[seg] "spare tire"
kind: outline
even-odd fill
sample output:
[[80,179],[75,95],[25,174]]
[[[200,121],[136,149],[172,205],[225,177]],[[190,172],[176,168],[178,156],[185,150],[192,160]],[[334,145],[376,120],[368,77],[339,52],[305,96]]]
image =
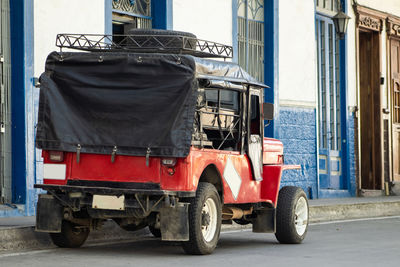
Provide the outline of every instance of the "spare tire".
[[196,35],[187,32],[166,30],[154,29],[130,29],[127,33],[132,39],[128,40],[126,44],[129,50],[135,50],[139,52],[152,52],[181,53],[183,49],[196,51],[197,38]]

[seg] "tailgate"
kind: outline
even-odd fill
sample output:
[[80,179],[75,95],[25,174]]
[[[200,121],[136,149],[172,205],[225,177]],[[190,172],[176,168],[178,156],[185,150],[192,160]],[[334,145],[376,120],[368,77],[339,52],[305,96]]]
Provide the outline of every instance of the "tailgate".
[[107,181],[114,182],[130,182],[153,183],[160,183],[160,158],[149,158],[149,166],[146,166],[146,158],[143,157],[116,155],[113,163],[111,160],[111,155],[93,154],[87,154],[81,153],[79,163],[77,162],[76,153],[71,153],[73,157],[68,157],[72,161],[68,164],[71,169],[69,177],[66,179],[73,180]]

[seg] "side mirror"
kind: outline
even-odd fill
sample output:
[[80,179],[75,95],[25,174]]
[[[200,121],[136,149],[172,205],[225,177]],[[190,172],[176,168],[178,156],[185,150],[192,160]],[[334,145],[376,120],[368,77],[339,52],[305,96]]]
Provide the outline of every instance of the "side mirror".
[[266,120],[273,120],[274,116],[274,104],[268,103],[263,103],[263,119]]

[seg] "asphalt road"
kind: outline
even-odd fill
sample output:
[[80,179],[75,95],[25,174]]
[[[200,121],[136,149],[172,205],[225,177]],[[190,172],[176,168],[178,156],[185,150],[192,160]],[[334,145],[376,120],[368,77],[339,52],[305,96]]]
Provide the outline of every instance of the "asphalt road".
[[212,255],[204,256],[193,256],[185,255],[179,244],[162,242],[154,238],[147,237],[136,241],[117,244],[104,244],[92,246],[85,246],[79,249],[54,249],[7,253],[0,253],[0,266],[4,267],[13,266],[74,266],[91,266],[96,267],[105,266],[109,267],[120,266],[141,266],[145,267],[162,266],[231,266],[308,266],[400,266],[400,215],[398,217],[329,223],[311,225],[308,234],[304,243],[299,245],[284,245],[278,244],[273,234],[255,234],[249,231],[233,232],[222,233],[218,247]]

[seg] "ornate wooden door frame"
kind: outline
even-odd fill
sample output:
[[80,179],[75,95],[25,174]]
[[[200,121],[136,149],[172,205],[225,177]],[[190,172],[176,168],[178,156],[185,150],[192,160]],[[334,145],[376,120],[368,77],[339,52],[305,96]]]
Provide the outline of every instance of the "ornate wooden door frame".
[[[359,108],[361,104],[361,81],[360,52],[360,34],[368,33],[376,39],[374,43],[378,48],[378,55],[375,64],[371,63],[372,67],[372,74],[376,74],[371,80],[371,86],[378,86],[373,90],[379,90],[380,94],[379,100],[383,98],[382,93],[381,86],[378,85],[380,80],[380,74],[382,71],[382,64],[381,59],[382,55],[381,38],[384,23],[387,17],[387,14],[358,5],[353,6],[356,16],[356,52],[357,58],[356,62],[357,66],[357,104]],[[372,189],[383,189],[384,182],[383,179],[383,148],[382,107],[381,109],[382,101],[380,101],[379,114],[376,114],[378,122],[374,131],[376,143],[373,146],[374,155],[373,156],[373,161],[376,166],[372,174],[377,181],[373,183]],[[362,144],[361,136],[362,124],[360,128],[361,113],[358,113],[356,117],[357,136],[356,137],[356,147],[357,169],[356,179],[358,190],[362,189],[362,156],[361,152]],[[379,135],[375,133],[381,133]]]
[[390,143],[389,147],[391,148],[389,152],[390,158],[390,169],[389,167],[390,181],[393,182],[400,182],[399,171],[399,159],[400,155],[394,155],[395,153],[399,154],[399,144],[398,140],[399,136],[399,124],[394,122],[394,103],[394,90],[396,85],[398,86],[400,82],[400,74],[395,77],[392,69],[393,65],[393,61],[392,54],[393,56],[392,45],[393,42],[400,42],[400,18],[391,16],[389,16],[386,21],[386,28],[388,37],[387,39],[388,55],[387,53],[388,67],[388,110],[390,110],[390,121],[389,125],[390,131]]

